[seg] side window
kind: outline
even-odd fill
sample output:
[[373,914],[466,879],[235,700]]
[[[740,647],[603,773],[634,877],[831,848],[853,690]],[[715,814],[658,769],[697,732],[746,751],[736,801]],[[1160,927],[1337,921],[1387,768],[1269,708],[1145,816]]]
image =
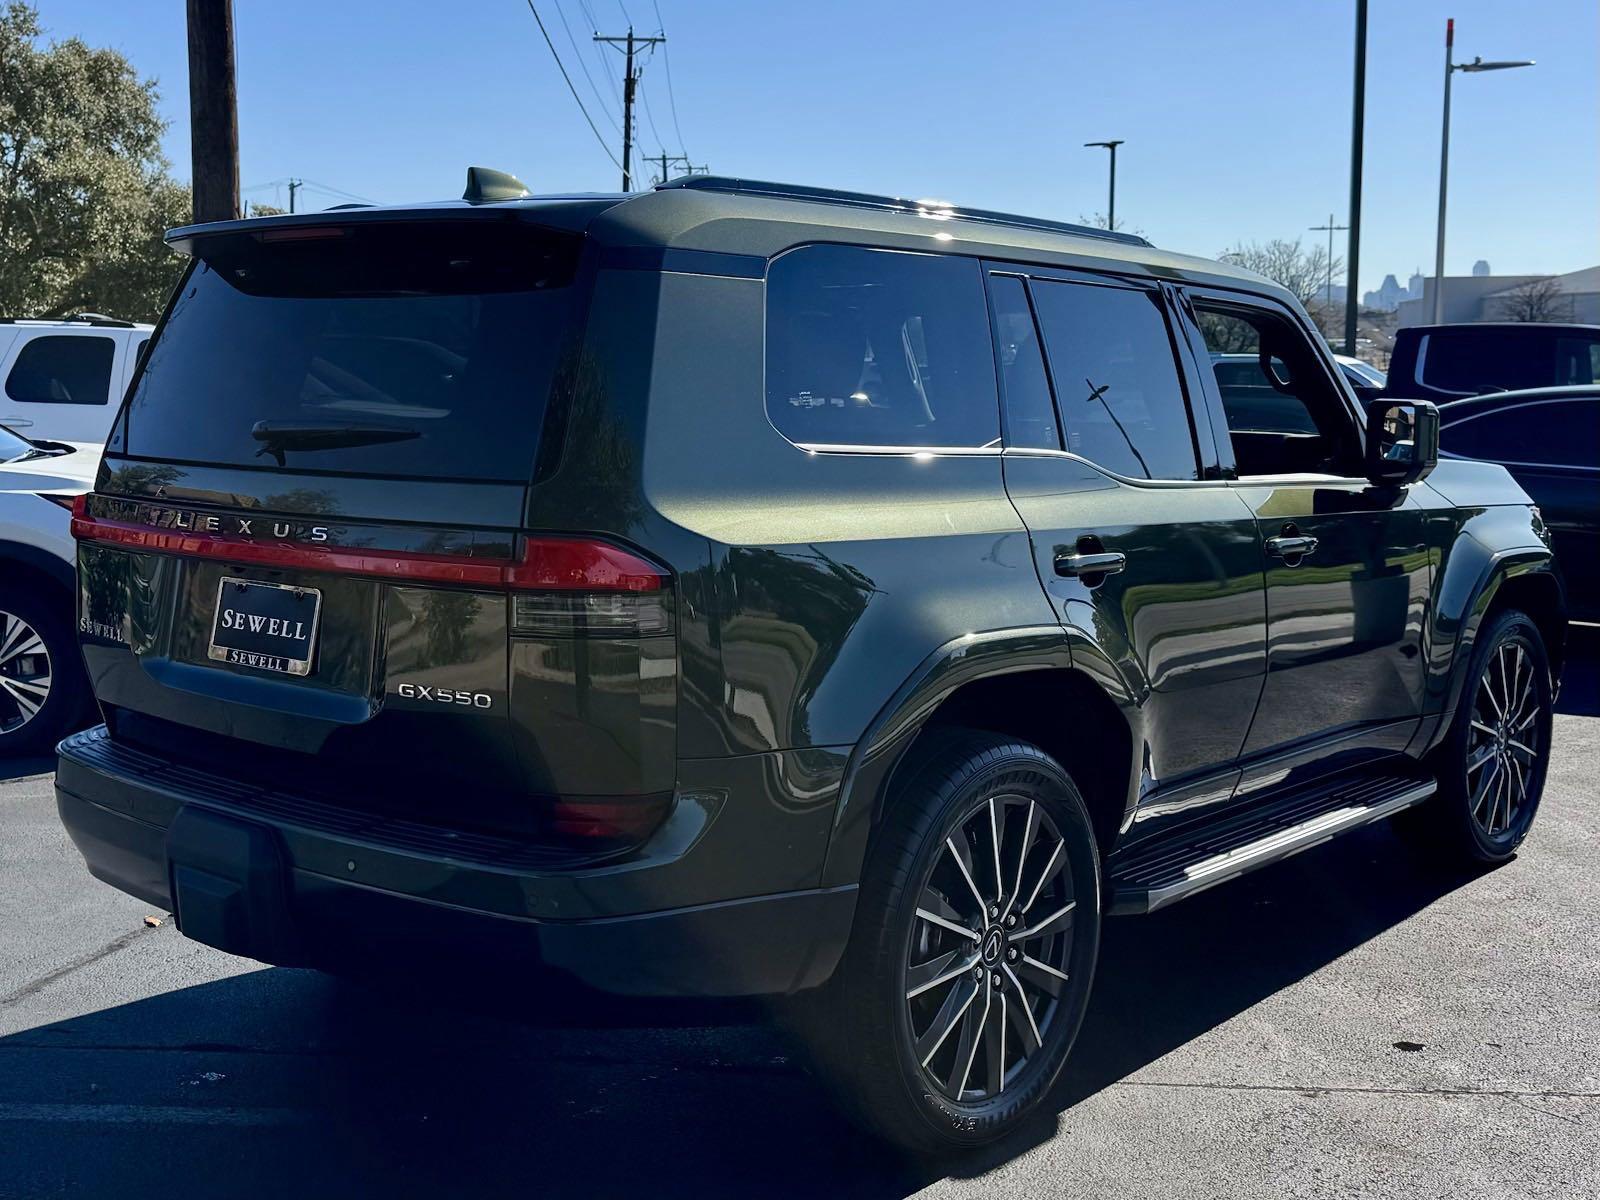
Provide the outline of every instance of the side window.
[[1198,478],[1198,463],[1186,400],[1165,318],[1154,294],[1130,288],[1035,280],[1032,289],[1064,429],[1066,449],[1112,472],[1135,479],[1192,480]]
[[798,249],[775,260],[768,273],[766,325],[766,406],[772,425],[797,445],[969,447],[996,446],[1000,431],[993,351],[981,268],[971,259],[818,244]]
[[1452,454],[1485,460],[1523,464],[1600,468],[1600,400],[1576,399],[1517,405],[1472,416],[1446,425],[1441,431],[1441,447]]
[[1006,444],[1013,447],[1060,450],[1061,444],[1057,419],[1034,320],[1023,281],[1016,276],[994,275],[990,280],[996,347],[1003,393]]
[[6,380],[5,391],[10,400],[28,403],[103,405],[107,403],[115,346],[111,338],[92,336],[41,336],[23,346]]
[[1556,386],[1585,385],[1600,382],[1600,339],[1590,339],[1574,337],[1559,337],[1556,342],[1556,377],[1555,382]]
[[1555,382],[1555,368],[1550,359],[1550,342],[1536,330],[1476,330],[1468,328],[1432,332],[1423,336],[1418,353],[1418,376],[1424,385],[1465,395],[1548,386]]
[[1248,476],[1309,473],[1359,475],[1359,448],[1355,428],[1341,394],[1331,382],[1307,336],[1285,319],[1263,309],[1210,303],[1196,299],[1196,321],[1207,350],[1227,423],[1239,475]]

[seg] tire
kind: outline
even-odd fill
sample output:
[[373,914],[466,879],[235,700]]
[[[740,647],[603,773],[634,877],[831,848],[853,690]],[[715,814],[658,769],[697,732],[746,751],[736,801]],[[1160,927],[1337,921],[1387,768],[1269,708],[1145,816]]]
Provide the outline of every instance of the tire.
[[926,1153],[977,1146],[1003,1137],[1040,1109],[1063,1068],[1087,1007],[1098,948],[1101,912],[1099,859],[1084,799],[1063,767],[1036,746],[987,733],[954,731],[902,772],[866,862],[851,941],[826,997],[825,1063],[846,1108],[873,1131],[909,1149]]
[[86,712],[89,691],[76,640],[70,624],[71,600],[35,590],[0,589],[0,758],[48,752],[60,738],[73,731]]
[[1402,826],[1407,838],[1427,851],[1460,862],[1494,864],[1510,860],[1528,834],[1538,810],[1548,766],[1553,708],[1553,690],[1547,653],[1536,623],[1522,611],[1507,609],[1491,617],[1475,642],[1459,706],[1447,737],[1429,758],[1439,780],[1439,791]]

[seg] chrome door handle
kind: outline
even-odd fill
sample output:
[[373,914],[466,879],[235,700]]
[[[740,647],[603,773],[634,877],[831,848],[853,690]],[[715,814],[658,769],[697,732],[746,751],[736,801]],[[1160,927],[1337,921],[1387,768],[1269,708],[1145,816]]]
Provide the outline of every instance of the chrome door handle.
[[1059,576],[1078,577],[1089,575],[1106,575],[1120,573],[1126,567],[1126,556],[1123,552],[1110,551],[1094,553],[1070,553],[1057,555],[1054,560],[1054,569]]
[[1286,559],[1299,559],[1314,553],[1318,545],[1318,539],[1312,536],[1294,535],[1280,535],[1266,539],[1265,546],[1269,555]]

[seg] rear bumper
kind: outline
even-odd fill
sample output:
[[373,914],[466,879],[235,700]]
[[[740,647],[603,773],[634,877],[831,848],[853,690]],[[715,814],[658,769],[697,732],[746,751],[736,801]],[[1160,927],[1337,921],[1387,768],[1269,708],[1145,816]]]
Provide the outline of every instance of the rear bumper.
[[277,792],[270,807],[239,784],[115,743],[101,726],[61,742],[55,791],[61,820],[96,878],[175,914],[183,933],[230,952],[282,965],[336,965],[347,956],[469,960],[556,968],[599,990],[631,995],[743,996],[789,993],[820,984],[831,974],[848,938],[856,888],[807,889],[673,907],[648,908],[652,868],[647,863],[563,869],[513,841],[370,819]]

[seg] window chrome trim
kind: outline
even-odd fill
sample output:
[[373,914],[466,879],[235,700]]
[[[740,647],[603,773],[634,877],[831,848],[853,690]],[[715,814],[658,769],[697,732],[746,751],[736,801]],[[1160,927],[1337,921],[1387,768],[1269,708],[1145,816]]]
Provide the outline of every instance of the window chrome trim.
[[790,442],[797,448],[809,454],[871,455],[920,458],[939,457],[995,456],[1002,454],[1002,447],[995,443],[973,447],[811,443]]

